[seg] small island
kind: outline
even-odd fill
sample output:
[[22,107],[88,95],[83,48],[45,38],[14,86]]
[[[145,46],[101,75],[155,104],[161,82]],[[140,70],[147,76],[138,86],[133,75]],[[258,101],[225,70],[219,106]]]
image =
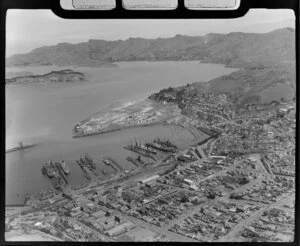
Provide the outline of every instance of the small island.
[[55,82],[72,82],[85,81],[85,77],[83,73],[77,72],[70,69],[64,69],[66,70],[54,71],[41,75],[32,75],[20,76],[6,79],[6,84],[17,83],[28,83]]

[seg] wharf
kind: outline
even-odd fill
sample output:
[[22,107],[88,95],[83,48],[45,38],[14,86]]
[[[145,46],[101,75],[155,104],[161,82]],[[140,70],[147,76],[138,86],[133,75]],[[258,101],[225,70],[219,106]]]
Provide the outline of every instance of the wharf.
[[111,128],[104,130],[99,130],[91,132],[76,132],[74,127],[73,132],[73,138],[77,138],[82,137],[95,135],[99,134],[112,132],[117,131],[122,129],[120,128]]
[[76,162],[85,173],[87,174],[87,171],[77,159]]
[[91,179],[90,171],[86,168],[88,167],[83,166],[77,159],[76,162],[78,164],[85,174],[85,176],[88,180],[92,180]]
[[67,186],[68,184],[68,182],[65,176],[61,166],[60,163],[56,162],[55,163],[55,164],[58,170],[60,175],[63,179],[65,182]]
[[166,152],[176,153],[176,150],[172,148],[167,148],[154,144],[150,143],[146,143],[146,146],[156,149],[161,151]]
[[139,157],[135,159],[131,157],[127,157],[126,160],[134,164],[135,166],[140,167],[146,164],[145,163],[140,157]]
[[137,167],[139,167],[140,166],[138,162],[133,158],[131,157],[127,157],[126,160],[132,163]]
[[109,158],[106,158],[102,160],[105,165],[112,167],[115,171],[116,172],[118,173],[119,171],[111,161]]
[[73,131],[72,129],[73,137],[74,138],[89,136],[106,133],[123,130],[123,129],[127,129],[139,127],[147,127],[151,126],[160,125],[161,123],[159,120],[158,122],[154,122],[141,124],[125,125],[123,125],[112,127],[107,127],[104,129],[95,130],[88,132],[78,132],[74,129],[79,125],[74,126]]
[[132,151],[141,155],[145,157],[147,157],[153,159],[155,161],[157,160],[152,156],[149,154],[147,154],[145,150],[141,148],[137,147],[134,147],[130,145],[129,145],[122,148]]
[[109,158],[105,158],[101,161],[103,161],[103,163],[107,165],[112,167],[117,173],[119,172],[123,172],[124,170],[124,168],[115,161],[113,159]]

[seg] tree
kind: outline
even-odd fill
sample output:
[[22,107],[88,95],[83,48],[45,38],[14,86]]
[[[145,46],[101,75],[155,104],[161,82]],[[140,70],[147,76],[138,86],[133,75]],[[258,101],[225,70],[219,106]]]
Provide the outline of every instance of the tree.
[[56,236],[62,239],[64,236],[62,232],[61,231],[57,231],[56,234]]
[[188,197],[185,193],[180,200],[181,203],[185,203],[189,201]]

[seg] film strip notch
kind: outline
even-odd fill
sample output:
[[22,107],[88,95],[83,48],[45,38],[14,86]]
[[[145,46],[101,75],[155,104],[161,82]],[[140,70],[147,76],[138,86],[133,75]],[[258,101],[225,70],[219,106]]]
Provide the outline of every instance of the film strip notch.
[[[170,10],[178,8],[178,1],[182,0],[122,0],[122,8],[129,10]],[[111,10],[116,8],[116,2],[121,0],[60,0],[60,4],[63,9],[70,10]],[[240,5],[240,0],[184,0],[184,7],[188,9],[197,10],[233,10],[237,9]]]

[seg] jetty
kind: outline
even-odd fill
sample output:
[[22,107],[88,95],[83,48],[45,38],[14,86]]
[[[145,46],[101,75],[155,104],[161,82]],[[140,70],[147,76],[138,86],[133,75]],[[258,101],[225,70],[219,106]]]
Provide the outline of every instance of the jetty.
[[[129,146],[124,146],[123,148],[134,152],[139,154],[140,155],[153,159],[155,161],[157,160],[150,154],[153,154],[153,151],[151,151],[146,148],[140,147],[142,146],[136,143],[135,144],[127,145]],[[156,152],[155,153],[156,155]]]
[[85,173],[85,177],[89,180],[91,180],[91,177],[89,169],[80,162],[81,161],[76,160],[76,162],[83,171]]
[[117,162],[110,158],[103,158],[103,160],[102,160],[104,164],[105,164],[112,167],[116,172],[123,172],[124,170],[124,168],[117,163]]
[[42,174],[48,176],[48,179],[49,177],[51,181],[53,186],[56,190],[63,191],[63,188],[68,185],[68,182],[65,176],[61,166],[59,162],[55,162],[51,160],[45,163],[42,168]]
[[158,138],[153,141],[154,142],[149,142],[145,144],[148,147],[159,150],[160,151],[165,152],[176,153],[178,149],[178,147],[170,142],[169,140],[165,141],[163,141]]
[[144,165],[145,163],[141,158],[139,155],[137,158],[127,157],[126,160],[132,163],[136,166],[139,167]]
[[58,170],[60,175],[63,179],[65,182],[67,186],[68,184],[68,182],[65,176],[64,171],[62,168],[61,164],[59,162],[55,162],[55,164],[57,168],[57,170]]

